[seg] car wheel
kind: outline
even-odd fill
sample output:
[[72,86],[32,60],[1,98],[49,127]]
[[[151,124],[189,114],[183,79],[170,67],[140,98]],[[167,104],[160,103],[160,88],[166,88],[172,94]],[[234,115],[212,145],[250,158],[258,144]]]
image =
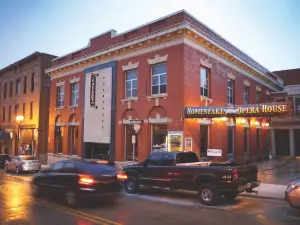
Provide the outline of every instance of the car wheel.
[[4,168],[4,169],[6,173],[8,172],[8,168],[6,164]]
[[35,198],[41,197],[41,190],[39,186],[35,184],[33,184],[31,188],[31,190],[33,197],[37,197]]
[[201,185],[200,185],[199,189],[198,189],[200,197],[200,202],[204,205],[210,206],[215,205],[219,202],[219,200],[220,196],[218,191],[215,185],[210,183],[206,183]]
[[77,206],[78,202],[77,196],[75,192],[73,191],[66,191],[65,194],[65,200],[68,206],[73,207]]
[[136,177],[131,176],[130,175],[124,184],[125,188],[125,190],[126,192],[132,194],[134,194],[138,192],[138,182]]
[[227,192],[229,193],[224,193],[224,197],[228,200],[234,200],[238,195],[238,193],[234,192]]

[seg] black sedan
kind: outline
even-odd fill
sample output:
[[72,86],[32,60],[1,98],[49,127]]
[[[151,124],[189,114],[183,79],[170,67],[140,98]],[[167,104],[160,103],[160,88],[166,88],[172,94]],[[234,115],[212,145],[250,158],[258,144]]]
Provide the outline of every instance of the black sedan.
[[49,195],[61,195],[69,206],[76,206],[81,200],[93,200],[97,199],[114,200],[118,195],[121,188],[120,183],[120,179],[123,180],[127,178],[122,174],[118,174],[118,170],[113,166],[115,165],[104,164],[98,161],[76,160],[63,160],[53,164],[46,170],[42,171],[33,178],[32,183],[32,192],[35,197],[39,197],[46,194]]

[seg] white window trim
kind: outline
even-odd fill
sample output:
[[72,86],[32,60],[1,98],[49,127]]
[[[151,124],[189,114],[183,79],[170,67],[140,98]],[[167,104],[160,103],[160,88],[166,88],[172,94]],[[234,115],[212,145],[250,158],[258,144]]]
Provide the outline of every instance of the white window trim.
[[[65,90],[64,86],[59,86],[57,87],[57,91],[56,95],[57,93],[56,97],[57,97],[56,107],[63,107],[64,105],[64,98]],[[58,92],[60,88],[63,88],[63,93],[60,93]],[[62,104],[59,104],[59,102],[62,102]],[[61,95],[62,97],[60,100]]]
[[259,92],[262,90],[260,86],[258,84],[256,87],[256,91],[260,91]]
[[[244,85],[246,86],[244,86],[243,95],[243,100],[244,104],[249,104],[249,88],[250,90],[249,86]],[[245,93],[245,88],[248,88],[247,91],[248,89],[247,94],[247,103],[245,103],[245,95],[246,91]]]
[[243,82],[245,86],[251,87],[250,86],[250,82],[248,80],[244,80],[244,82]]
[[[165,96],[167,94],[168,78],[167,66],[165,62],[157,64],[151,66],[151,95],[152,97],[161,96]],[[160,76],[165,75],[166,75],[166,92],[164,93],[160,93],[160,88],[158,89],[159,91],[159,93],[155,94],[154,95],[152,91],[153,83],[153,66],[163,65],[161,64],[165,64],[166,68],[166,73],[155,74],[154,76],[158,76],[159,78],[159,84],[154,86],[158,86],[165,85],[160,83]]]
[[[77,81],[76,83],[72,83],[71,86],[71,105],[74,106],[79,105],[79,93],[80,89],[79,84]],[[73,85],[74,86],[77,85],[78,85],[78,89],[74,91],[73,89]],[[72,101],[75,99],[75,102]],[[76,92],[76,96],[75,94]],[[77,98],[74,98],[75,97]]]
[[74,78],[70,79],[70,84],[77,83],[80,81],[80,77],[72,77]]
[[133,70],[138,68],[139,64],[139,62],[134,63],[130,62],[126,65],[122,65],[122,70],[125,71]]
[[212,63],[211,63],[206,59],[202,60],[204,59],[200,59],[200,64],[205,67],[211,69],[212,67]]
[[65,81],[60,81],[56,83],[56,87],[64,86],[65,85]]
[[236,80],[236,75],[230,72],[231,73],[227,73],[228,79],[235,80]]
[[[210,79],[209,79],[210,77],[210,73],[208,69],[204,67],[201,67],[200,70],[200,96],[202,96],[206,98],[210,98],[210,90],[209,86],[210,84]],[[202,86],[202,78],[201,69],[205,69],[206,71],[207,78],[205,79],[207,79],[207,83],[208,85],[207,90],[208,96],[203,95],[201,91],[201,88],[206,88]]]
[[[137,88],[136,88],[138,92],[138,71],[136,70],[131,70],[129,71],[129,70],[125,72],[125,85],[124,83],[125,87],[125,99],[132,99],[136,100],[135,99],[139,97],[137,96],[132,96],[132,90],[133,90],[132,85],[133,81],[136,80],[137,82]],[[127,80],[127,73],[130,72],[133,71],[131,72],[135,71],[136,73],[136,79],[132,79]],[[126,87],[126,85],[127,81],[131,83],[131,89],[128,89]],[[127,90],[131,90],[129,91],[131,91],[131,93],[130,97],[128,97],[126,96]],[[138,96],[138,93],[137,94]]]
[[[228,88],[227,86],[228,94],[228,104],[234,104],[234,80],[233,80],[229,78],[228,77],[228,82],[230,79],[232,86],[233,87],[229,87],[227,84]],[[232,97],[232,102],[229,102],[229,97]]]
[[161,63],[165,63],[167,61],[168,55],[167,53],[166,55],[162,56],[156,55],[154,58],[150,59],[147,60],[149,65],[153,65]]

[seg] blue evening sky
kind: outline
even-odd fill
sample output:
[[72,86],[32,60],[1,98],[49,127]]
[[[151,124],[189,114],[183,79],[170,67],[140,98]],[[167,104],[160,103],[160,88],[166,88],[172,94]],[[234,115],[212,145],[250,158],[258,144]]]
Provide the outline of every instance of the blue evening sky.
[[300,68],[300,1],[296,0],[186,0],[68,0],[0,0],[0,69],[34,52],[39,51],[60,56],[86,46],[90,38],[108,30],[113,29],[120,33],[182,9],[186,10],[271,71],[296,68]]

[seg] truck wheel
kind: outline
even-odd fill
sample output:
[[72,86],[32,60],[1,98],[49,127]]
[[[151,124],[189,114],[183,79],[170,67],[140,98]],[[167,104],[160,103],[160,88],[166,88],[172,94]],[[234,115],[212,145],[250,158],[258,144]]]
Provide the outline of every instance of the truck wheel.
[[224,193],[224,197],[229,200],[234,200],[238,195],[238,193],[234,192],[227,192],[229,193]]
[[138,182],[136,177],[130,176],[129,176],[124,185],[125,185],[125,189],[127,193],[133,194],[137,193],[138,189]]
[[219,202],[220,196],[220,195],[215,185],[211,183],[205,183],[201,185],[200,185],[199,189],[198,189],[200,197],[200,202],[204,205],[210,206],[215,205]]

